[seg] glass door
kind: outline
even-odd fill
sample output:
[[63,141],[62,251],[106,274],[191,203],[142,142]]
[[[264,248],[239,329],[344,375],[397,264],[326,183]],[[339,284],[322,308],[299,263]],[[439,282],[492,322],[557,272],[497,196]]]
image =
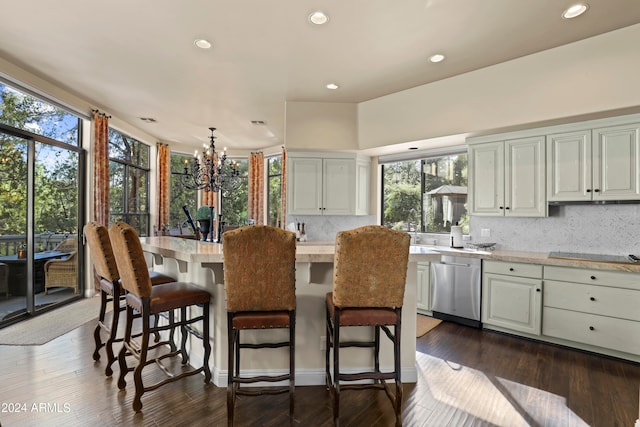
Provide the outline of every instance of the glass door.
[[27,312],[28,294],[31,288],[27,285],[28,279],[29,264],[27,235],[28,165],[28,147],[29,141],[23,138],[0,132],[0,324],[9,323],[22,316]]
[[79,271],[79,218],[79,153],[63,148],[36,142],[35,147],[34,180],[34,209],[33,234],[34,238],[33,279],[35,303],[35,310],[46,309],[53,305],[75,297],[81,294]]

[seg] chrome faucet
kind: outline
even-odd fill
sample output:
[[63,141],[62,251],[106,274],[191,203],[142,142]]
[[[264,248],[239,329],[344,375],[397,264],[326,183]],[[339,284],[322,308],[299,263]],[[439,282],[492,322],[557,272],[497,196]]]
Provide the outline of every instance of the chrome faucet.
[[[416,210],[412,208],[409,212],[409,215],[407,221],[407,230],[410,234],[411,223],[411,220],[415,218],[417,214]],[[413,240],[414,244],[420,243],[420,237],[418,234],[418,230],[419,220],[415,225]]]

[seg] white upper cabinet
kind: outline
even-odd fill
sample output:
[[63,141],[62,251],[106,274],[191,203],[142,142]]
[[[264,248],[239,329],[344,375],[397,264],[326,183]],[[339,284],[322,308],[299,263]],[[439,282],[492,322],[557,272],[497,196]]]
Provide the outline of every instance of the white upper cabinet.
[[469,145],[469,161],[470,177],[469,184],[472,215],[526,217],[542,217],[547,215],[547,207],[545,195],[545,154],[544,136],[531,137]]
[[595,201],[618,200],[640,200],[640,123],[614,126],[555,134],[547,136],[548,201]]
[[288,165],[287,186],[287,213],[293,215],[355,215],[368,213],[369,195],[369,168],[370,162],[354,156],[330,157],[331,153],[323,154],[304,153],[307,157],[298,157],[302,153],[289,153],[287,161]]

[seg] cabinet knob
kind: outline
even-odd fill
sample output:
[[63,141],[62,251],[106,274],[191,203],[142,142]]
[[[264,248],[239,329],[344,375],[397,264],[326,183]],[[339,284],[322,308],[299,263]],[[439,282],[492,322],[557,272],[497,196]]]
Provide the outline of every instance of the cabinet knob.
[[592,301],[595,301],[596,300],[595,297],[590,297],[591,302]]
[[541,289],[537,288],[536,287],[536,292],[541,292]]
[[589,326],[589,330],[593,331],[596,329],[592,326]]
[[594,192],[598,192],[601,190],[598,189],[594,189]]
[[511,208],[509,207],[505,207],[506,210],[509,210]]
[[593,190],[590,189],[586,189],[586,192],[589,193]]
[[499,206],[500,211],[501,210],[505,208],[503,206]]
[[509,267],[509,271],[513,272],[514,270],[515,269],[511,267],[510,269]]
[[591,280],[596,280],[596,276],[592,276],[594,275],[590,276]]

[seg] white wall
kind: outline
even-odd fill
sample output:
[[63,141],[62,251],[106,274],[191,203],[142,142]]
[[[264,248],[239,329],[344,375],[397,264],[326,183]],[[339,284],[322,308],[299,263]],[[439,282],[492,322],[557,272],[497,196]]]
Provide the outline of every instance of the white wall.
[[349,103],[294,102],[286,102],[285,144],[287,149],[308,150],[358,150],[357,118],[357,105]]
[[568,118],[597,113],[605,116],[607,111],[628,108],[640,108],[640,93],[637,89],[640,66],[640,23],[623,29],[458,76],[358,104],[358,120],[359,148],[366,149],[457,134],[494,133],[499,130]]

